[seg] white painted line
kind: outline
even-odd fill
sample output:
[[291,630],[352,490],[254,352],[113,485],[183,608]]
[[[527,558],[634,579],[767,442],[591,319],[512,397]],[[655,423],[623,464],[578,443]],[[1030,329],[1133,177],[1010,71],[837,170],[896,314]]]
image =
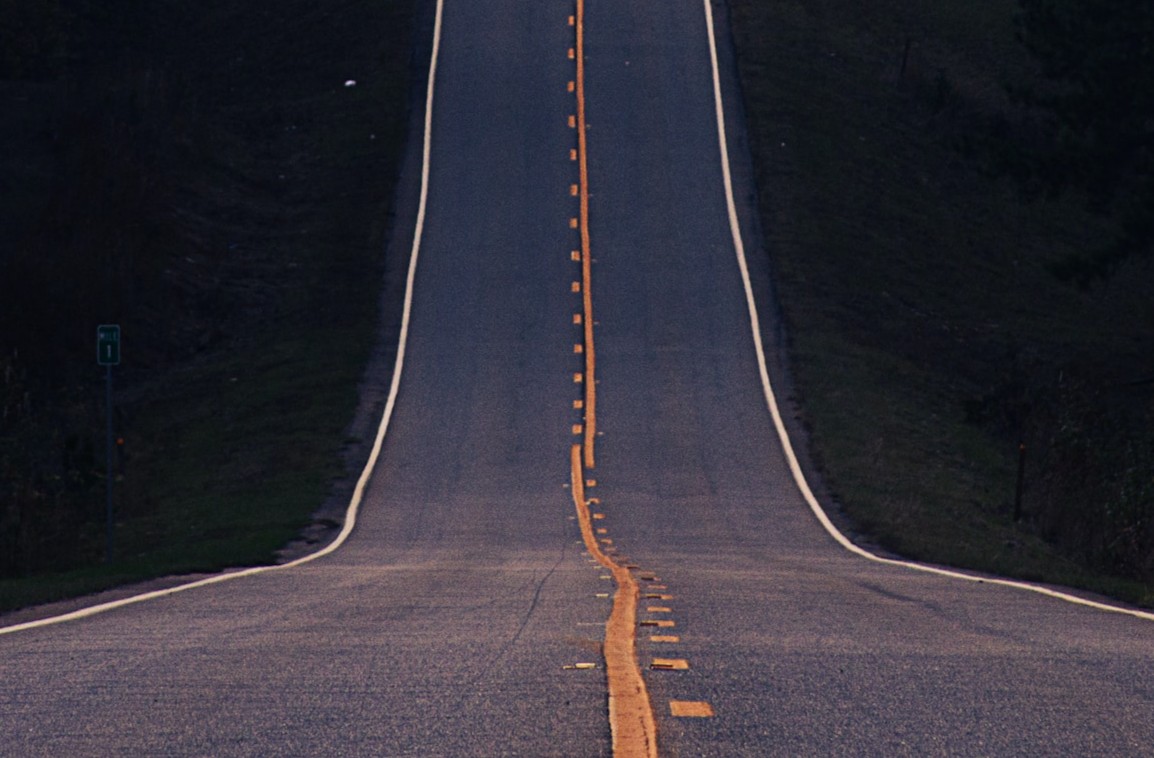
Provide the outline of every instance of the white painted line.
[[426,212],[430,169],[432,115],[444,0],[437,0],[435,22],[427,85],[420,197],[407,277],[402,319],[397,352],[390,389],[371,453],[361,473],[348,506],[342,530],[334,540],[319,551],[285,564],[258,567],[222,574],[161,590],[141,594],[85,608],[65,614],[0,628],[0,636],[85,618],[118,608],[210,585],[263,573],[294,568],[333,553],[345,543],[355,527],[360,505],[366,488],[381,451],[397,398],[406,350],[415,277]]
[[711,62],[720,155],[731,234],[745,291],[757,360],[765,397],[781,444],[796,485],[815,516],[829,535],[846,550],[870,561],[902,567],[964,581],[1005,586],[1037,593],[1082,606],[1154,621],[1153,613],[1097,602],[1035,584],[991,577],[978,576],[903,560],[888,559],[874,554],[854,544],[834,525],[814,495],[804,475],[783,422],[769,377],[761,335],[760,322],[748,269],[733,192],[715,36],[714,19],[710,0],[703,0]]

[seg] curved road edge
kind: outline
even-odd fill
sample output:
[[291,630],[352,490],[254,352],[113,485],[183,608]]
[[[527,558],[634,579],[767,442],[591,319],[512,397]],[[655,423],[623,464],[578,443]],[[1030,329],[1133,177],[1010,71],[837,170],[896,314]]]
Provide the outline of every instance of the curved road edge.
[[424,118],[420,194],[407,274],[400,332],[389,392],[369,457],[359,477],[346,510],[342,528],[335,538],[319,550],[283,564],[255,567],[228,572],[158,590],[143,593],[36,620],[0,627],[0,636],[86,618],[122,607],[165,597],[189,590],[264,573],[295,568],[331,554],[343,546],[355,528],[360,505],[383,446],[398,395],[405,356],[415,278],[427,204],[431,147],[431,127],[444,0],[436,0],[432,47],[428,70]]
[[711,62],[719,148],[731,235],[744,287],[759,372],[767,405],[796,486],[822,527],[842,548],[867,560],[972,583],[997,585],[1044,595],[1056,599],[1106,612],[1122,614],[1154,622],[1154,613],[1101,602],[1033,583],[968,573],[905,560],[883,557],[867,550],[852,542],[833,522],[814,494],[795,451],[770,379],[762,337],[761,322],[751,281],[734,195],[726,128],[725,107],[722,92],[712,0],[703,0]]

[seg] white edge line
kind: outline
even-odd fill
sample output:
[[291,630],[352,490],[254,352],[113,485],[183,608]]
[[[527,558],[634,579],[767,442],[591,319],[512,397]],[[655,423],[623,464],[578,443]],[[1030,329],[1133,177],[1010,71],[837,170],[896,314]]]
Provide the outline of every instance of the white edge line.
[[81,619],[126,606],[172,595],[192,589],[259,574],[298,567],[333,553],[342,546],[354,530],[363,495],[380,454],[398,395],[407,342],[415,277],[426,211],[430,169],[432,112],[437,64],[440,44],[443,0],[437,0],[432,49],[429,66],[425,110],[420,198],[411,250],[398,346],[389,393],[371,453],[360,475],[347,509],[343,527],[335,539],[321,550],[285,564],[256,567],[222,574],[161,590],[153,591],[92,606],[68,613],[0,628],[0,636]]
[[795,483],[814,515],[829,535],[846,550],[870,561],[897,566],[959,580],[1004,586],[1037,593],[1078,605],[1153,621],[1154,614],[1094,601],[1031,583],[968,574],[909,561],[884,558],[868,551],[851,542],[832,522],[814,495],[803,472],[782,419],[768,373],[757,308],[749,274],[733,191],[715,36],[715,28],[711,0],[703,0],[708,34],[720,155],[731,234],[744,286],[761,381],[770,413]]

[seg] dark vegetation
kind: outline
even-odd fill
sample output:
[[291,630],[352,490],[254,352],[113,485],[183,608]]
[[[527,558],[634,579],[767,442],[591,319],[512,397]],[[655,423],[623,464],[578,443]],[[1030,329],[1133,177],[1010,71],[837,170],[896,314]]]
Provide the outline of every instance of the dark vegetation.
[[[387,216],[406,117],[412,0],[315,4],[297,0],[123,0],[0,0],[0,575],[0,609],[167,573],[266,561],[302,527],[341,470],[339,450],[375,325]],[[1019,21],[1012,3],[815,0],[729,0],[761,190],[764,226],[790,336],[798,399],[824,479],[862,534],[914,558],[1099,589],[1150,605],[1154,563],[1154,278],[1151,274],[1151,13],[1146,4],[1111,0],[1023,0]],[[117,557],[103,566],[102,374],[94,364],[94,327],[109,321],[124,325],[124,365],[118,370]],[[1027,452],[1022,518],[1014,519],[1019,446]]]
[[[763,223],[789,333],[799,405],[831,493],[860,530],[887,548],[916,558],[1107,591],[1144,604],[1154,603],[1154,280],[1151,264],[1154,48],[1150,5],[1109,0],[1024,0],[1019,10],[1011,3],[731,0],[732,15],[759,179]],[[1021,519],[1014,519],[1018,452],[1024,444],[1026,460]]]
[[[356,400],[356,387],[376,333],[388,216],[407,119],[413,3],[194,0],[0,0],[0,454],[0,608],[165,573],[265,562],[301,529],[343,469],[340,451]],[[117,371],[116,560],[103,567],[104,494],[103,373],[95,364],[95,326],[115,322],[123,327],[123,364]]]
[[1017,25],[1018,37],[1037,64],[1039,76],[1033,82],[1010,89],[1029,110],[1019,120],[1037,140],[1006,140],[1018,153],[1005,161],[1025,187],[1052,199],[1072,190],[1083,193],[1090,211],[1115,218],[1117,225],[1113,235],[1098,248],[1059,263],[1055,273],[1084,287],[1110,277],[1128,258],[1154,253],[1154,86],[1154,7],[1117,0],[1020,0],[1022,8]]

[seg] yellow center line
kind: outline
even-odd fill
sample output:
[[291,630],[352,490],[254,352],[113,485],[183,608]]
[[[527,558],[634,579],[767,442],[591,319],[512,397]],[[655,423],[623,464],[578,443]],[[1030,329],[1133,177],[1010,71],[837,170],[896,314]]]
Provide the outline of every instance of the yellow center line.
[[577,115],[579,178],[579,226],[581,239],[585,357],[585,433],[583,449],[585,468],[595,468],[596,408],[595,353],[594,344],[591,287],[591,268],[589,222],[589,193],[586,128],[584,51],[584,0],[577,0],[575,20],[576,38],[576,75],[575,79]]
[[[595,480],[585,478],[585,472],[596,467],[596,360],[591,278],[591,250],[589,226],[589,187],[587,146],[584,51],[584,0],[576,0],[576,11],[569,24],[575,27],[576,43],[570,55],[577,61],[575,77],[577,148],[569,157],[578,161],[579,177],[578,189],[580,246],[582,313],[574,320],[583,326],[584,372],[582,376],[584,388],[584,443],[571,446],[571,489],[585,546],[591,556],[611,573],[617,587],[610,616],[606,624],[604,648],[608,688],[609,716],[614,758],[657,758],[657,733],[656,720],[636,653],[637,611],[640,589],[628,566],[610,557],[612,539],[597,536],[592,525],[594,518],[604,518],[603,514],[590,514],[590,506],[600,502],[597,498],[586,498],[586,485],[595,486]],[[661,626],[673,625],[672,621],[661,621]]]
[[609,713],[614,758],[657,758],[656,724],[647,689],[636,657],[635,640],[637,624],[636,608],[640,590],[630,571],[607,555],[597,542],[584,489],[581,446],[575,443],[571,448],[571,489],[585,547],[593,558],[612,573],[617,587],[610,616],[606,626],[604,650],[609,697]]

